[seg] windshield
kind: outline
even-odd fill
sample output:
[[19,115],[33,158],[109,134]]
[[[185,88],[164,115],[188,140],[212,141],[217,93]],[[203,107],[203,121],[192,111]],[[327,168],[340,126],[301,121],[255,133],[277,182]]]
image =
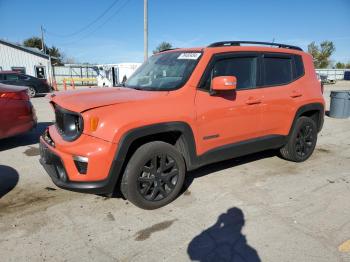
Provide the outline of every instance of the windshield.
[[199,60],[202,53],[198,52],[182,52],[171,52],[155,55],[151,57],[139,68],[135,72],[125,83],[126,87],[134,88],[144,90],[159,90],[166,91],[180,88],[187,81]]

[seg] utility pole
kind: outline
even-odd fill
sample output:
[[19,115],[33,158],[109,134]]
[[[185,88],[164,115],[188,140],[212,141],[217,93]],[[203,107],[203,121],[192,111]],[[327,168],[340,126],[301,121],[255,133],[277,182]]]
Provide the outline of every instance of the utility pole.
[[42,51],[46,54],[45,46],[44,41],[44,30],[42,24],[41,26],[41,37]]
[[148,58],[148,0],[144,0],[144,60],[145,62]]

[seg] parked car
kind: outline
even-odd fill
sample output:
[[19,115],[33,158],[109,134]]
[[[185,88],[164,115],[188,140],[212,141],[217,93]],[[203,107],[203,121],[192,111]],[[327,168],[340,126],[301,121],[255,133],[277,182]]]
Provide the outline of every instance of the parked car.
[[29,97],[27,93],[27,87],[5,85],[0,83],[0,135],[0,139],[6,138],[30,131],[37,124],[37,119],[35,111],[30,101]]
[[47,93],[51,92],[52,89],[48,84],[46,79],[41,79],[14,71],[0,71],[0,83],[2,83],[8,85],[27,86],[28,88],[28,94],[31,98],[36,96],[38,94]]
[[323,125],[325,104],[320,83],[317,79],[311,56],[298,47],[273,43],[231,41],[214,43],[207,47],[169,50],[153,55],[125,82],[124,87],[94,89],[51,95],[51,101],[56,117],[55,125],[50,126],[40,139],[41,163],[57,186],[70,190],[100,194],[109,194],[119,189],[124,197],[139,207],[146,209],[160,208],[174,200],[182,188],[186,172],[207,164],[269,149],[276,149],[283,158],[290,161],[301,162],[310,157],[316,145],[317,136]]

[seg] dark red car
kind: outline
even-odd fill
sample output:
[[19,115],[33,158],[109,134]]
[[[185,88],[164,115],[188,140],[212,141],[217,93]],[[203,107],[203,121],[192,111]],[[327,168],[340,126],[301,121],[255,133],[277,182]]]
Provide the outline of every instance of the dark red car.
[[36,113],[30,101],[28,94],[28,88],[26,87],[0,84],[0,139],[24,133],[32,129],[36,125],[37,121]]

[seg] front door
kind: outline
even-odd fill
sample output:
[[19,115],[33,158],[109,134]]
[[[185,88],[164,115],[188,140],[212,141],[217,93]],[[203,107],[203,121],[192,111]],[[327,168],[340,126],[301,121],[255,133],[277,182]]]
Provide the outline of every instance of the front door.
[[[259,79],[259,58],[258,54],[252,53],[234,54],[224,54],[216,55],[208,67],[201,80],[199,90],[198,88],[195,101],[196,107],[196,119],[199,138],[197,152],[200,155],[210,150],[218,147],[251,139],[258,137],[261,129],[261,107],[262,99],[261,90],[257,88]],[[221,93],[211,94],[210,89],[212,78],[217,76],[235,76],[237,79],[237,89],[234,91],[226,91]]]

